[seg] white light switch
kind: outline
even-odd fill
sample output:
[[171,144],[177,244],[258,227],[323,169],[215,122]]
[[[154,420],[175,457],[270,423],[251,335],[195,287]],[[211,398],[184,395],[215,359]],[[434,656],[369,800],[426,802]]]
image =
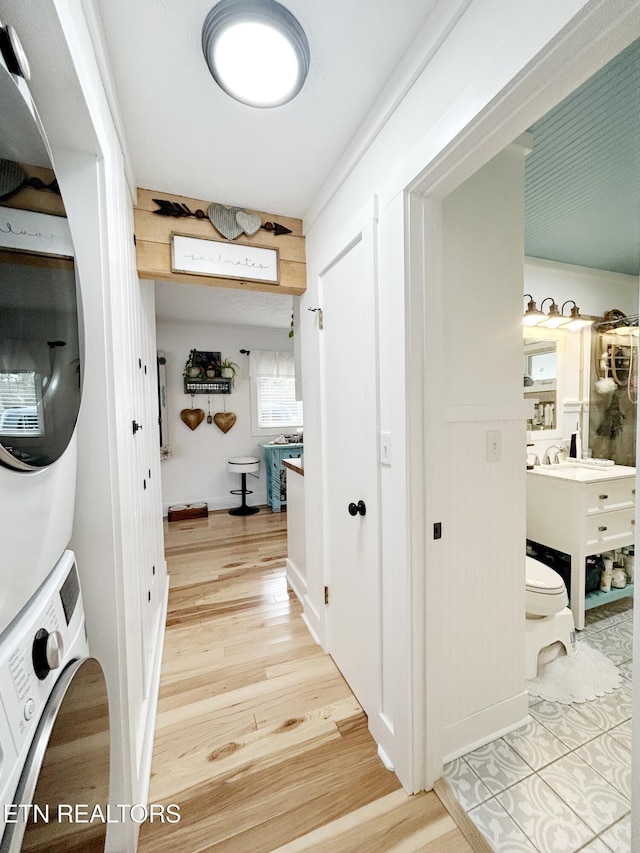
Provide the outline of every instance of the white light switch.
[[502,442],[502,435],[501,430],[488,430],[486,433],[486,462],[497,462],[501,460]]
[[380,437],[380,461],[382,465],[391,466],[391,433],[382,431]]

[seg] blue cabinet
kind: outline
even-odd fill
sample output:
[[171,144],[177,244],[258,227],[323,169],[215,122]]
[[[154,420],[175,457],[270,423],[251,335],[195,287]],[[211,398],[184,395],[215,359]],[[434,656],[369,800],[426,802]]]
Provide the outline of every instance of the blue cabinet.
[[303,443],[293,443],[289,444],[277,445],[264,444],[260,446],[264,449],[265,459],[267,502],[274,512],[279,512],[282,506],[286,504],[286,469],[282,463],[284,459],[299,458],[303,452]]

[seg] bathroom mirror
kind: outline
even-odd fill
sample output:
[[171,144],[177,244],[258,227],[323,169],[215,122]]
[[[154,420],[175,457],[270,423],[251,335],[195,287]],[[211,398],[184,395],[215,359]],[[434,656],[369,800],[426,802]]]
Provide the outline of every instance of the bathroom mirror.
[[531,431],[556,430],[558,422],[557,400],[558,378],[558,350],[556,341],[544,338],[526,336],[524,342],[524,398],[533,404],[532,412],[527,427]]

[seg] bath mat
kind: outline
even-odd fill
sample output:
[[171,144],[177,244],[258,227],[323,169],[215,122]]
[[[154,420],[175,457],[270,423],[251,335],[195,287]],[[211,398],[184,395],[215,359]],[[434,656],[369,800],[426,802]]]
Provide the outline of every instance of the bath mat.
[[618,669],[608,657],[583,641],[578,643],[576,655],[570,656],[565,655],[562,644],[556,643],[540,652],[537,677],[526,682],[528,693],[548,701],[566,704],[586,702],[613,691],[620,686],[622,679]]

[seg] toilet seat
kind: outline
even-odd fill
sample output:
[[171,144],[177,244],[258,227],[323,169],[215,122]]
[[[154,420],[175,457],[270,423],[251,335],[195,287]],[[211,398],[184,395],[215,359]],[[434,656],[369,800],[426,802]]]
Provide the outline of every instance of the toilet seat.
[[568,597],[565,585],[559,574],[549,567],[527,555],[526,560],[526,613],[533,616],[549,616],[560,612],[568,603]]

